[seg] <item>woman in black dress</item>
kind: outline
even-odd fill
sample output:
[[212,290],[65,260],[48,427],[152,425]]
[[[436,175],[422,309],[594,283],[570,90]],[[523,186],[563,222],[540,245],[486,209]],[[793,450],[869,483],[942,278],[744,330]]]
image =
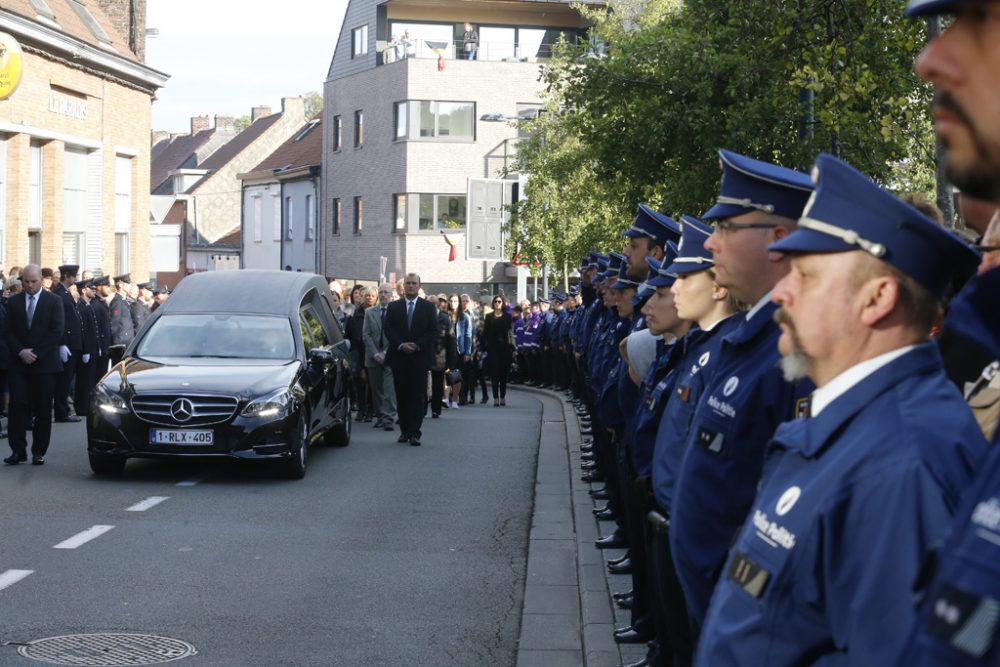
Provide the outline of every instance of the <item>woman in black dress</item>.
[[502,295],[498,295],[493,298],[492,306],[493,312],[485,316],[485,325],[484,336],[492,384],[492,390],[495,406],[501,406],[505,405],[506,386],[512,360],[512,348],[511,344],[512,322],[511,316],[506,307],[506,300]]

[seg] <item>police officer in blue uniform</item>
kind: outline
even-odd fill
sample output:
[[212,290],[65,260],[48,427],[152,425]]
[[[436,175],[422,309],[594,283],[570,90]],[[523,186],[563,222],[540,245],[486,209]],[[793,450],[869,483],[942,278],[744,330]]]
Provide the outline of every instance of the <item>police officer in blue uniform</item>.
[[959,393],[944,373],[940,355],[928,335],[938,320],[943,297],[975,270],[979,257],[957,238],[837,158],[821,154],[816,165],[817,189],[795,232],[771,245],[770,250],[792,256],[790,272],[774,288],[773,299],[780,307],[782,367],[788,377],[808,375],[818,387],[811,398],[810,415],[781,425],[770,443],[758,494],[733,546],[704,623],[695,663],[702,666],[834,664],[889,665],[906,642],[915,614],[910,594],[921,564],[946,530],[975,468],[986,451],[986,441]]
[[767,245],[787,235],[794,227],[814,187],[807,175],[720,149],[723,172],[717,204],[702,217],[715,222],[715,229],[705,245],[713,254],[716,283],[744,304],[753,305],[738,328],[723,338],[714,375],[694,409],[683,461],[674,486],[670,522],[670,550],[694,627],[700,625],[733,536],[742,523],[753,500],[760,476],[764,447],[779,424],[794,416],[797,399],[806,397],[812,387],[796,387],[782,378],[776,344],[780,332],[772,317],[776,306],[770,302],[770,290],[788,270],[788,261],[770,261]]
[[[967,491],[947,542],[925,569],[925,580],[919,583],[921,607],[908,645],[896,664],[906,667],[1000,665],[997,619],[1000,615],[1000,445],[1000,436],[995,435],[986,461],[980,465],[975,482]],[[1000,133],[1000,122],[993,111],[1000,100],[1000,71],[995,64],[1000,56],[1000,8],[997,4],[952,0],[912,0],[906,12],[910,17],[954,12],[954,23],[938,38],[930,43],[917,61],[916,70],[925,79],[930,80],[949,102],[943,110],[954,117],[954,106],[962,110],[963,121],[937,125],[937,130],[947,147],[945,165],[949,177],[964,193],[1000,204],[1000,149],[995,141],[984,140]],[[958,295],[950,306],[946,323],[990,352],[994,359],[1000,358],[1000,268],[985,271]]]

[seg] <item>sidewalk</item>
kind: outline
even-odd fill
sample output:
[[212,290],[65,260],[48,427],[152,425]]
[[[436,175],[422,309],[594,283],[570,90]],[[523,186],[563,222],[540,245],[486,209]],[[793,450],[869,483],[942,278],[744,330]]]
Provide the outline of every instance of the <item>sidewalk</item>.
[[533,515],[529,539],[528,562],[517,667],[609,667],[636,662],[645,655],[646,645],[617,645],[613,639],[613,629],[629,625],[629,612],[618,609],[612,602],[611,594],[624,591],[631,587],[631,576],[607,574],[605,560],[623,555],[624,550],[597,550],[593,542],[604,532],[613,530],[614,522],[598,522],[593,515],[594,502],[589,495],[591,485],[581,481],[579,424],[572,405],[562,393],[518,385],[511,389],[532,394],[543,403]]

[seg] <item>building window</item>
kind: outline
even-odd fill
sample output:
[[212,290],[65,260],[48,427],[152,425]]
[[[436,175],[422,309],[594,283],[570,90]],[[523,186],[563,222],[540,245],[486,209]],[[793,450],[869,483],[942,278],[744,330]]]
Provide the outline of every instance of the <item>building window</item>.
[[394,106],[395,139],[406,138],[420,140],[453,141],[475,141],[475,102],[431,101],[415,101],[397,102]]
[[63,237],[63,242],[62,263],[83,266],[85,265],[85,234],[80,232],[64,232]]
[[41,265],[41,231],[35,230],[28,231],[28,262],[34,264]]
[[333,199],[332,214],[332,235],[339,235],[341,227],[341,199],[338,198]]
[[129,233],[116,232],[115,237],[115,271],[114,275],[122,275],[130,272],[130,256]]
[[305,232],[307,241],[313,241],[315,234],[315,207],[313,197],[312,195],[306,195],[305,199],[306,217]]
[[354,197],[354,234],[361,234],[363,225],[363,202],[361,197]]
[[333,118],[333,139],[332,143],[334,152],[339,152],[342,148],[342,116],[338,115]]
[[356,148],[363,146],[364,138],[364,115],[362,110],[357,110],[355,113],[355,133],[354,144]]
[[99,41],[107,45],[111,45],[111,39],[85,5],[81,0],[70,0],[69,4],[94,36]]
[[55,20],[55,16],[45,0],[30,0],[30,3],[35,11],[40,15],[51,20]]
[[452,194],[421,194],[415,195],[418,199],[418,231],[451,230],[464,229],[466,225],[466,195]]
[[352,30],[352,59],[364,55],[368,53],[368,25],[364,25]]
[[393,199],[394,217],[394,224],[393,231],[398,233],[407,231],[407,195],[403,194],[396,194]]
[[[124,156],[116,156],[115,201],[115,234],[124,234],[126,239],[125,248],[125,264],[129,263],[127,238],[131,228],[132,216],[132,159]],[[118,272],[114,275],[119,275],[129,272],[129,268]]]
[[394,104],[394,139],[398,140],[406,138],[408,133],[408,102],[398,102]]
[[542,111],[543,106],[539,103],[516,103],[516,114],[520,122],[518,124],[518,138],[526,138],[531,136],[531,132],[529,131],[524,123],[532,121],[538,118]]
[[279,243],[282,239],[282,221],[281,198],[279,194],[272,194],[272,214],[273,240]]
[[[88,225],[88,218],[90,214],[88,207],[88,151],[66,146],[64,150],[64,165],[63,188],[64,203],[63,224],[64,239],[63,250],[63,263],[86,266],[86,252],[83,244]],[[127,162],[129,176],[131,163]]]
[[285,208],[284,213],[287,232],[287,240],[293,240],[294,228],[294,211],[292,197],[286,197],[284,201],[285,203]]
[[253,242],[258,243],[262,243],[262,228],[263,224],[262,215],[262,197],[258,195],[252,198],[253,216]]
[[42,148],[40,144],[31,143],[29,151],[28,224],[28,230],[41,230],[42,226],[41,214],[42,210],[43,180],[43,169]]

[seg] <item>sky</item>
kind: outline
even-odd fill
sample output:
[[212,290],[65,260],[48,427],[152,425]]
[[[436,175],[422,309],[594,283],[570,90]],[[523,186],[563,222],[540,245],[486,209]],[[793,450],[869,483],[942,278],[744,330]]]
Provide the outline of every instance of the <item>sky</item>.
[[212,124],[216,115],[239,117],[250,114],[252,106],[269,105],[275,113],[281,110],[281,99],[314,91],[321,93],[339,33],[347,0],[283,0],[273,4],[248,3],[238,0],[147,0],[147,28],[159,29],[159,36],[147,38],[146,65],[171,76],[164,88],[159,90],[152,109],[152,129],[187,133],[191,116],[208,115]]

